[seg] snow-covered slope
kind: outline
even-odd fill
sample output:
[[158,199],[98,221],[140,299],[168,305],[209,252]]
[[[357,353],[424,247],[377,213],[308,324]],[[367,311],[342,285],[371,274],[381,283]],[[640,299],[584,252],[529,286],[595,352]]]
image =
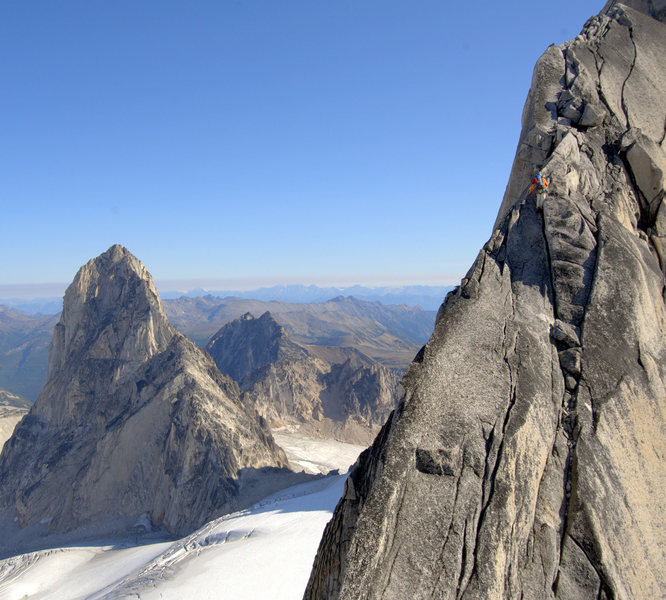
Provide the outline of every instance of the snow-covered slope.
[[[175,541],[156,540],[151,544],[136,545],[134,536],[97,545],[60,547],[21,555],[0,561],[0,600],[16,600],[24,598],[57,600],[135,598],[144,600],[196,598],[273,599],[301,599],[321,535],[342,492],[346,475],[332,475],[285,489],[264,499],[249,509],[216,519],[189,536]],[[362,447],[333,442],[318,443],[292,433],[287,454],[292,464],[306,464],[314,471],[325,471],[335,468],[345,470]],[[283,432],[283,441],[288,441],[290,433]]]
[[139,597],[143,599],[222,598],[287,600],[301,598],[307,582],[321,535],[342,492],[346,476],[333,476],[310,483],[292,487],[258,504],[252,509],[213,521],[193,535],[176,543],[117,589],[117,593],[100,597]]

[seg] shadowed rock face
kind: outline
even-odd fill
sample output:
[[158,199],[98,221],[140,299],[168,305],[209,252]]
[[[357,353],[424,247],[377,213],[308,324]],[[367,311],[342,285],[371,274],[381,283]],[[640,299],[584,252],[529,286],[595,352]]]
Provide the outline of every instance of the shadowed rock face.
[[220,513],[235,509],[242,495],[241,471],[286,465],[286,458],[257,417],[240,403],[238,386],[220,373],[210,358],[168,323],[152,280],[142,264],[125,249],[117,245],[82,267],[65,294],[63,312],[52,339],[47,384],[29,414],[21,421],[0,456],[0,507],[13,507],[22,526],[48,521],[50,530],[63,532],[100,519],[132,520],[142,513],[149,513],[153,523],[178,534],[194,528]]
[[[304,598],[386,599],[417,598],[633,599],[666,597],[666,522],[662,506],[666,491],[666,361],[664,149],[666,106],[666,47],[665,2],[635,2],[634,9],[613,1],[570,43],[550,47],[537,64],[523,117],[523,129],[511,177],[494,232],[459,288],[448,295],[440,310],[433,335],[404,378],[405,397],[370,448],[359,458],[321,543]],[[526,194],[531,175],[539,168],[551,182],[542,214]]]
[[314,425],[307,430],[316,435],[369,444],[381,425],[396,405],[398,378],[395,373],[352,348],[339,349],[343,362],[334,364],[323,358],[331,348],[314,347],[306,348],[290,340],[284,327],[280,326],[270,313],[266,313],[256,319],[249,313],[223,326],[214,336],[207,348],[221,372],[230,374],[237,380],[243,393],[243,400],[274,427],[289,424]]
[[222,372],[231,376],[234,380],[241,382],[245,376],[257,369],[280,360],[295,360],[307,356],[307,352],[288,338],[285,329],[277,323],[269,312],[265,312],[260,318],[255,319],[252,314],[248,313],[222,327],[212,338],[206,348]]

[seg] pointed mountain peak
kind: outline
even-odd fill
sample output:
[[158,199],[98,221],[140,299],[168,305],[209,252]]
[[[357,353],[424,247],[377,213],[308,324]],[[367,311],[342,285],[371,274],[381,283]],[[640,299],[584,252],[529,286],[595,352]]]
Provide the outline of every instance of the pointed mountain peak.
[[288,334],[286,330],[274,317],[270,311],[265,311],[257,320],[257,325],[267,330],[271,330],[277,335],[285,339],[288,339]]
[[666,598],[666,520],[662,506],[666,490],[666,468],[658,457],[666,456],[666,302],[666,205],[664,140],[666,29],[654,16],[663,15],[664,0],[627,0],[588,20],[581,34],[561,46],[550,46],[536,65],[523,116],[523,128],[507,189],[493,233],[458,288],[447,296],[438,314],[433,335],[402,379],[404,398],[368,451],[362,453],[347,480],[347,487],[324,534],[304,599],[354,600],[358,598],[541,598],[545,599]]
[[136,260],[136,258],[123,246],[119,244],[113,244],[107,251],[101,254],[99,258],[110,258],[111,260],[118,261],[124,258],[129,257]]
[[[213,517],[241,506],[249,497],[245,488],[264,467],[281,468],[288,461],[256,414],[241,403],[237,384],[222,376],[208,355],[175,330],[166,317],[151,277],[139,260],[118,244],[83,266],[66,292],[62,316],[53,333],[47,382],[34,406],[0,453],[0,509],[12,507],[20,525],[29,529],[17,535],[31,543],[32,527],[47,522],[50,531],[63,532],[95,523],[110,530],[122,529],[147,512],[155,525],[163,524],[172,533],[188,532]],[[0,538],[0,555],[5,542]]]
[[131,281],[144,283],[145,292],[156,298],[158,295],[152,278],[142,263],[134,255],[121,245],[116,244],[97,257],[92,259],[81,268],[66,291],[65,302],[74,300],[77,295],[83,300],[94,297],[100,298],[100,283],[109,283],[114,282],[113,287],[118,288]]
[[250,372],[265,365],[287,358],[307,357],[308,353],[304,348],[290,340],[284,327],[277,322],[268,310],[257,319],[248,313],[235,320],[224,325],[211,339],[206,349],[211,355],[220,370],[240,382]]
[[82,266],[65,293],[61,318],[55,329],[49,363],[48,379],[60,372],[69,360],[84,353],[99,359],[118,360],[133,362],[143,361],[165,348],[176,331],[167,319],[152,278],[142,263],[125,248],[115,244],[105,252]]

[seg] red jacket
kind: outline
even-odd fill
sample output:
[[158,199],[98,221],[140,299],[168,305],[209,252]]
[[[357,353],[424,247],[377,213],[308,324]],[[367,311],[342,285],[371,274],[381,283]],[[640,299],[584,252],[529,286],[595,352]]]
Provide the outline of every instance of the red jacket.
[[[539,180],[535,175],[532,180],[532,184],[528,193],[530,195],[539,184]],[[548,186],[548,180],[544,177],[542,176],[543,189],[545,190]]]

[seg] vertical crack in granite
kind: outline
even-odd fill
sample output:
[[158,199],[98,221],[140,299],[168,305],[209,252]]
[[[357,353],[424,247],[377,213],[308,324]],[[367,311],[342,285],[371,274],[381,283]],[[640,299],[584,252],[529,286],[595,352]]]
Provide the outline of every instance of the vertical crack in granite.
[[[398,555],[398,548],[396,548],[396,536],[391,534],[391,543],[387,555],[390,559],[390,566],[387,571],[388,575],[385,585],[380,597],[384,597],[386,590],[390,584],[394,571],[395,565]],[[405,493],[405,487],[403,486],[400,491],[400,495],[395,512],[395,520],[396,522],[400,520],[400,513],[403,505]],[[393,526],[392,530],[394,530]]]
[[[471,572],[467,558],[467,545],[465,542],[462,547],[462,554],[460,562],[460,572],[456,589],[456,600],[460,599],[466,588],[474,569],[475,557],[472,563]],[[462,536],[463,540],[467,540],[467,521],[464,522],[464,527]]]
[[[499,441],[496,441],[495,431],[496,427],[492,429],[486,443],[486,456],[483,481],[481,508],[475,530],[475,538],[472,550],[472,567],[468,576],[463,578],[463,570],[461,570],[461,579],[458,586],[457,597],[462,597],[470,580],[474,575],[477,569],[477,553],[481,531],[484,525],[484,519],[487,511],[492,502],[495,491],[496,476],[502,460],[505,436],[512,411],[516,403],[516,383],[514,379],[512,360],[515,356],[518,338],[517,332],[510,336],[508,330],[515,317],[514,297],[511,293],[511,313],[505,322],[503,331],[504,345],[504,359],[509,379],[509,398],[503,419]],[[489,473],[488,468],[492,461],[493,466]],[[486,495],[486,485],[489,489]],[[493,452],[495,445],[498,449]],[[465,545],[462,550],[467,550]],[[466,560],[463,559],[463,567]],[[462,556],[466,557],[466,553]]]
[[[510,179],[492,234],[458,289],[448,295],[439,311],[433,336],[405,377],[406,400],[368,459],[361,460],[351,474],[358,500],[342,500],[320,547],[305,598],[382,599],[423,598],[555,600],[666,597],[666,521],[661,505],[666,494],[664,423],[666,419],[666,309],[663,246],[666,229],[663,176],[666,171],[661,125],[666,114],[665,24],[648,16],[666,11],[666,1],[647,8],[640,0],[608,4],[599,16],[589,19],[581,35],[559,48],[551,46],[538,61],[523,115],[523,126]],[[541,217],[525,191],[537,169],[551,181]],[[330,544],[341,531],[350,534],[343,550]],[[393,494],[404,489],[398,519]]]
[[[436,598],[436,593],[439,586],[446,567],[446,566],[441,563],[444,555],[444,550],[447,546],[454,526],[453,520],[450,520],[446,535],[444,538],[440,551],[438,562],[441,568],[438,576],[433,586],[430,598]],[[452,512],[455,512],[458,505],[458,500],[460,492],[460,487],[462,475],[462,471],[465,467],[464,460],[460,475],[456,481],[456,487],[455,496],[452,505]],[[464,561],[460,561],[463,563],[459,570],[460,570],[458,581],[457,590],[459,590],[464,573]]]
[[627,129],[631,128],[631,123],[625,97],[625,90],[629,79],[633,73],[637,58],[637,49],[634,37],[633,28],[630,22],[626,25],[628,30],[633,49],[633,56],[632,63],[630,66],[629,71],[622,85],[621,92],[621,104],[627,124]]

